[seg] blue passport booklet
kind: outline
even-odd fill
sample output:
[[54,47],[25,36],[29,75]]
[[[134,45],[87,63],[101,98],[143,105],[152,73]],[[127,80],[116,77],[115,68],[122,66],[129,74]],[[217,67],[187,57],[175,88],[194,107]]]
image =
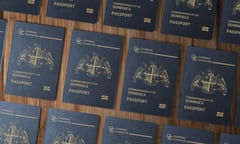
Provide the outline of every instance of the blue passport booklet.
[[124,85],[121,104],[121,110],[150,114],[166,116],[170,116],[171,112],[173,97],[175,86],[177,69],[179,64],[180,46],[175,44],[171,44],[162,42],[138,39],[132,38],[130,41],[128,53],[128,57],[125,75]]
[[5,102],[0,102],[0,143],[3,144],[37,144],[38,131],[40,118],[40,107],[25,105],[18,104]]
[[0,10],[17,12],[24,13],[28,14],[37,15],[40,13],[40,8],[41,0],[1,0],[0,3]]
[[191,47],[189,47],[187,51],[187,55],[184,72],[179,109],[178,116],[182,119],[194,120],[204,122],[218,124],[228,124],[230,116],[230,111],[233,92],[233,88],[235,81],[236,70],[237,60],[237,54],[235,53],[214,50],[210,49]]
[[120,64],[120,60],[122,45],[122,37],[118,36],[111,35],[93,32],[82,31],[74,30],[72,34],[71,46],[70,51],[67,71],[64,92],[63,101],[78,104],[97,106],[97,107],[112,108],[113,106],[117,85],[118,75],[118,71]]
[[60,18],[65,19],[79,21],[89,22],[93,23],[97,22],[99,5],[100,4],[100,0],[90,0],[92,1],[84,0],[48,0],[47,14],[46,15],[50,17]]
[[165,4],[165,8],[162,25],[162,29],[161,32],[167,34],[196,38],[203,39],[211,39],[212,37],[214,22],[216,12],[217,4],[217,0],[166,0]]
[[220,135],[220,143],[218,144],[239,144],[240,142],[240,135],[236,135],[223,133]]
[[156,134],[156,124],[147,122],[143,122],[134,120],[120,119],[119,118],[107,117],[105,123],[104,133],[103,140],[102,144],[155,144]]
[[235,125],[236,127],[240,127],[240,92],[238,92],[237,103],[237,108],[236,112]]
[[0,72],[2,69],[2,61],[4,54],[4,43],[5,39],[6,27],[7,21],[5,20],[0,19]]
[[149,31],[153,31],[155,27],[156,20],[156,16],[158,4],[158,0],[148,0],[150,1],[142,0],[137,0],[133,1],[125,0],[107,0],[105,16],[104,20],[104,24],[107,25],[119,27]]
[[47,120],[46,131],[44,141],[45,144],[96,144],[98,129],[99,121],[99,117],[96,115],[77,112],[62,110],[54,109],[50,108],[48,111],[48,116]]
[[194,129],[190,128],[184,128],[176,126],[171,126],[165,125],[163,129],[162,139],[161,143],[164,144],[214,144],[214,132],[203,130]]
[[239,38],[240,40],[240,0],[224,0],[223,8],[221,18],[221,22],[219,32],[219,40],[220,42],[224,42],[240,44]]
[[65,30],[64,28],[59,28],[51,26],[19,22],[15,22],[12,45],[9,63],[7,78],[5,93],[22,96],[46,99],[52,100],[56,98],[55,97],[57,89],[58,77],[59,74],[63,47]]

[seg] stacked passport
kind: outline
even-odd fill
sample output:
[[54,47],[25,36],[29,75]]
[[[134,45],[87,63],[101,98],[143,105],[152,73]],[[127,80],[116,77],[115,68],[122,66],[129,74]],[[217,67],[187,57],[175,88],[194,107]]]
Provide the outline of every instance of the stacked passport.
[[[218,0],[166,0],[164,7],[163,18],[161,22],[161,33],[166,34],[195,38],[208,40],[212,39],[215,23],[214,24],[217,11]],[[137,0],[133,1],[121,0],[106,0],[106,5],[103,22],[103,25],[147,31],[154,31],[156,27],[158,12],[158,8],[159,0]],[[101,0],[93,0],[90,2],[86,0],[70,0],[66,1],[60,0],[48,0],[46,16],[48,17],[92,23],[96,23],[98,21],[100,5]],[[225,0],[223,4],[221,15],[218,39],[219,42],[235,43],[239,45],[240,29],[240,22],[239,20],[240,12],[239,8],[240,0]],[[23,2],[18,0],[0,0],[0,10],[17,12],[35,15],[40,15],[40,8],[42,1],[40,0],[24,0]]]
[[48,111],[48,115],[46,131],[44,141],[45,144],[92,144],[96,143],[97,138],[97,134],[99,121],[99,117],[95,115],[83,113],[54,109],[49,109]]
[[3,144],[35,144],[37,143],[38,131],[40,119],[40,114],[41,110],[40,107],[12,103],[4,102],[0,102],[0,143]]
[[6,87],[5,92],[9,94],[39,98],[51,100],[55,99],[56,95],[58,80],[58,74],[59,74],[62,55],[63,44],[64,40],[65,30],[64,28],[55,27],[51,26],[36,24],[20,22],[16,22],[14,27],[13,38],[8,70]]
[[129,45],[128,56],[125,75],[124,85],[121,104],[121,110],[130,111],[149,114],[165,116],[170,116],[171,112],[173,97],[175,86],[177,70],[179,63],[180,47],[179,45],[160,42],[147,40],[144,40],[132,38]]
[[29,14],[38,15],[40,14],[40,8],[41,0],[1,0],[0,3],[0,10],[17,12]]
[[214,50],[194,47],[189,47],[187,51],[187,55],[184,71],[181,93],[181,97],[179,107],[179,112],[178,114],[179,118],[199,121],[218,124],[223,124],[228,125],[230,118],[230,112],[233,93],[233,89],[235,81],[236,74],[237,60],[237,54],[235,53]]

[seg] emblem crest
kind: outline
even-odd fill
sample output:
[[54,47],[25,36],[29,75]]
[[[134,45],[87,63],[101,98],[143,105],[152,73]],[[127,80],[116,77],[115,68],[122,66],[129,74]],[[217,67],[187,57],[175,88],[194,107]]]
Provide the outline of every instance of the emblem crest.
[[51,52],[41,48],[40,45],[35,44],[33,47],[31,46],[28,47],[23,50],[20,54],[18,58],[17,63],[19,65],[26,64],[31,67],[34,68],[39,68],[43,66],[48,66],[50,70],[52,70],[54,69],[54,65],[53,58]]
[[27,131],[21,128],[16,127],[16,125],[12,124],[8,124],[10,125],[1,125],[0,128],[0,143],[3,144],[30,144],[28,136]]
[[78,64],[75,69],[75,73],[78,74],[81,72],[84,72],[87,76],[92,77],[97,77],[104,76],[108,79],[111,79],[112,75],[111,68],[111,66],[108,60],[105,60],[105,59],[98,56],[98,54],[94,53],[90,56],[89,57],[88,55],[81,58]]
[[177,6],[181,4],[185,4],[186,5],[190,8],[197,9],[203,6],[208,8],[208,10],[212,10],[213,5],[212,0],[176,0],[176,4]]
[[201,72],[197,75],[195,77],[191,84],[191,91],[194,91],[196,89],[201,89],[202,92],[206,94],[212,94],[216,92],[218,92],[222,93],[223,96],[227,95],[227,88],[225,80],[223,77],[217,74],[215,74],[213,70],[208,70],[205,72]]
[[167,70],[161,67],[162,66],[157,66],[155,63],[151,62],[149,63],[151,64],[144,64],[139,67],[138,68],[135,73],[132,79],[133,82],[136,83],[137,80],[143,81],[146,85],[150,86],[154,86],[160,83],[164,85],[164,87],[169,87],[169,79]]
[[235,4],[232,11],[232,15],[235,15],[239,13],[240,11],[240,0],[238,0]]
[[84,140],[84,139],[79,136],[74,135],[74,133],[70,131],[66,132],[68,133],[62,133],[54,139],[53,143],[51,144],[86,144]]

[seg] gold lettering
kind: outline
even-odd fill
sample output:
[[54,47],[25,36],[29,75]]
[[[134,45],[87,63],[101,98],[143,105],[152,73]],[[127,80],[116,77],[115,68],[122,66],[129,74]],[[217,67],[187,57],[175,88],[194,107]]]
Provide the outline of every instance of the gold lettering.
[[146,96],[146,94],[144,93],[132,91],[128,91],[128,95],[132,95],[141,96]]
[[190,17],[186,15],[176,14],[172,13],[171,16],[173,18],[187,19],[191,18]]
[[240,31],[238,30],[227,29],[226,32],[227,33],[229,33],[235,35],[240,35]]
[[184,26],[188,27],[192,24],[189,22],[181,21],[177,20],[170,20],[169,23],[171,24]]
[[200,107],[192,106],[185,105],[184,108],[184,109],[192,111],[196,111],[203,112],[207,109],[205,108]]
[[[200,98],[192,96],[186,96],[187,99],[189,99],[193,100],[206,102],[213,103],[215,101],[212,99],[204,98]],[[203,57],[202,56],[202,58],[203,58]],[[207,58],[207,57],[206,56],[206,58]]]
[[113,7],[111,8],[115,9],[129,11],[131,11],[131,8],[126,6],[113,5]]
[[32,82],[19,80],[11,80],[11,84],[12,83],[19,85],[30,86],[32,85]]
[[148,103],[148,100],[144,99],[137,98],[133,98],[127,97],[126,100],[131,102],[140,103],[146,103],[144,104]]
[[90,87],[86,84],[78,83],[71,82],[70,85],[70,86],[74,86],[79,87],[86,88]]
[[83,90],[73,89],[69,88],[71,89],[67,90],[71,93],[79,94],[88,95],[90,94],[90,91]]
[[204,103],[205,102],[196,100],[186,99],[185,101],[186,103],[190,103],[195,104],[204,105]]
[[111,14],[115,16],[121,17],[132,18],[133,16],[133,14],[129,13],[119,12],[115,12],[113,10]]
[[141,7],[141,5],[137,5],[124,3],[117,2],[113,2],[113,5],[126,6],[124,7],[136,8],[140,9]]
[[239,24],[229,23],[227,25],[228,27],[239,28],[240,28],[240,25]]
[[21,74],[32,76],[39,77],[41,75],[37,73],[32,73],[28,72],[18,71],[15,70],[11,72]]
[[56,6],[60,7],[69,8],[75,8],[75,4],[73,4],[69,3],[57,2],[52,3]]
[[15,77],[27,79],[30,79],[32,77],[27,75],[14,73],[13,72],[12,76]]

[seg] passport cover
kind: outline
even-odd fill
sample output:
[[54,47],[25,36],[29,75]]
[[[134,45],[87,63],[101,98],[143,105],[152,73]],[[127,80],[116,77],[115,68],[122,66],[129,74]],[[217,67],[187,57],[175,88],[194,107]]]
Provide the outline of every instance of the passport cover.
[[19,22],[16,22],[14,28],[13,38],[8,70],[6,86],[5,93],[22,96],[46,99],[52,100],[56,98],[55,97],[57,89],[58,77],[60,68],[64,39],[65,29],[51,26]]
[[74,30],[72,34],[71,46],[70,51],[66,78],[64,92],[63,101],[78,104],[89,105],[107,108],[112,108],[116,91],[117,86],[118,74],[120,63],[121,50],[122,44],[122,37],[118,36],[111,35],[93,32],[82,31]]
[[239,144],[240,142],[240,135],[236,135],[230,134],[222,133],[220,137],[220,143],[218,144]]
[[204,39],[208,40],[212,38],[213,28],[217,5],[217,0],[166,0],[165,4],[165,8],[162,25],[162,29],[161,32],[167,34],[182,36],[190,37],[195,38]]
[[194,129],[190,128],[184,128],[175,126],[171,126],[165,125],[163,129],[162,142],[160,143],[165,144],[214,144],[214,133],[210,131]]
[[189,47],[187,51],[187,57],[185,65],[181,94],[178,116],[182,119],[194,120],[204,122],[219,124],[228,124],[230,116],[230,110],[233,92],[233,88],[235,81],[236,70],[237,60],[237,54],[235,53],[214,50],[194,47]]
[[0,10],[3,10],[17,12],[24,13],[28,14],[37,15],[40,13],[40,8],[41,0],[1,0],[0,3]]
[[100,2],[99,0],[90,0],[92,1],[84,0],[48,0],[47,14],[46,15],[50,17],[61,18],[71,20],[81,21],[94,23],[97,22],[98,15],[98,11]]
[[121,104],[121,110],[143,113],[149,114],[166,116],[170,116],[171,112],[173,96],[175,88],[176,76],[178,65],[179,64],[180,46],[178,45],[155,41],[137,39],[133,38],[130,41],[128,53],[128,57],[125,75],[123,94]]
[[105,123],[104,133],[103,140],[102,144],[155,144],[156,134],[156,124],[147,122],[143,122],[134,120],[120,119],[119,118],[107,117]]
[[45,144],[96,144],[98,127],[99,123],[99,117],[96,115],[77,112],[62,110],[54,109],[50,108],[48,111],[48,115],[47,122],[46,131],[44,141]]
[[104,24],[107,25],[119,27],[149,31],[153,31],[155,27],[156,20],[156,16],[158,4],[158,0],[136,0],[132,1],[126,0],[107,0],[105,16],[104,20]]
[[235,125],[236,127],[240,127],[240,92],[238,92],[237,105],[236,116],[235,121]]
[[40,107],[33,106],[27,105],[23,105],[12,103],[6,102],[2,102],[1,100],[0,105],[0,143],[3,144],[37,144],[38,131],[40,118]]
[[240,0],[224,0],[223,8],[221,18],[221,22],[219,32],[219,41],[222,42],[226,42],[231,43],[240,44],[240,40],[239,42],[240,36]]
[[5,38],[6,28],[7,21],[5,20],[0,19],[0,71],[2,71],[2,61],[4,54],[4,42]]

